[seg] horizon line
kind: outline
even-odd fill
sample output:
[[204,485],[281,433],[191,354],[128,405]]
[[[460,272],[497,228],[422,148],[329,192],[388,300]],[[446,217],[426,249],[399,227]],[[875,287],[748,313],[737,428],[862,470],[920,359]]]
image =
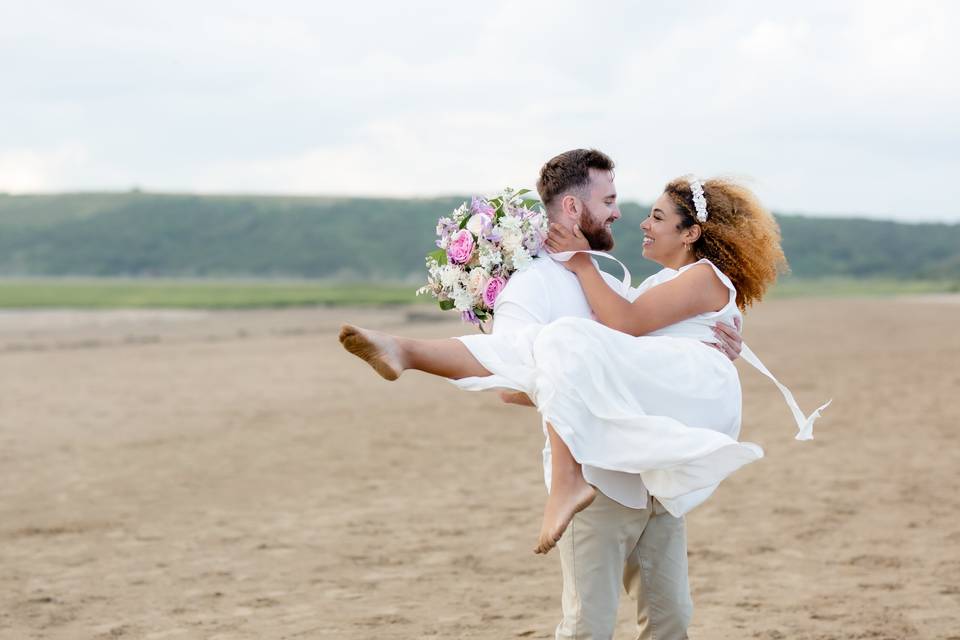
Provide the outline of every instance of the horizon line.
[[[327,200],[435,200],[455,198],[469,199],[471,195],[453,192],[430,194],[408,195],[389,195],[320,193],[233,191],[206,191],[147,189],[139,187],[132,187],[127,189],[72,189],[41,191],[6,191],[0,188],[0,198],[9,197],[51,197],[95,195],[119,196],[126,195],[161,196],[182,196],[224,198],[273,198]],[[782,216],[839,220],[864,220],[902,224],[927,225],[960,225],[960,214],[955,221],[943,218],[925,218],[910,220],[882,214],[796,211],[770,207],[769,211],[775,215]],[[635,199],[622,200],[621,204],[633,204],[648,207],[650,203]]]

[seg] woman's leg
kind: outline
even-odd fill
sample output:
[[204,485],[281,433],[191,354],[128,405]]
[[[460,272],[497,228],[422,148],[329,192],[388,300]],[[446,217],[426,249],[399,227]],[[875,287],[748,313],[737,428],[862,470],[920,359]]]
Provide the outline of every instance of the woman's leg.
[[423,340],[400,337],[347,325],[342,325],[339,338],[344,348],[367,362],[386,380],[395,380],[404,370],[413,369],[451,379],[492,375],[489,371],[480,364],[462,342],[455,339]]
[[556,432],[551,424],[547,423],[547,429],[551,450],[551,489],[544,512],[540,536],[535,552],[541,554],[546,553],[555,546],[575,514],[589,506],[596,497],[596,489],[585,481],[582,471],[582,466],[573,457],[569,449]]

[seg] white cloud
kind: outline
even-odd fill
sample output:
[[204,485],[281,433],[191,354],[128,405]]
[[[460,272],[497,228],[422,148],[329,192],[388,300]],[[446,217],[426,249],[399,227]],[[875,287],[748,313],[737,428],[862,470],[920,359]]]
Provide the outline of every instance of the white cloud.
[[66,145],[52,150],[13,149],[0,149],[0,191],[12,193],[46,191],[60,188],[69,181],[71,172],[82,166],[89,156],[82,147]]
[[[541,163],[556,152],[577,146],[597,146],[619,161],[618,186],[627,198],[650,200],[669,177],[689,172],[751,175],[760,194],[774,209],[960,220],[960,212],[943,188],[957,173],[959,83],[949,64],[960,56],[960,43],[948,29],[960,22],[960,5],[949,2],[806,2],[802,8],[756,1],[659,5],[619,2],[591,5],[575,2],[406,3],[220,2],[190,3],[180,0],[163,4],[104,2],[3,6],[0,15],[0,120],[18,125],[0,128],[0,189],[144,188],[169,189],[408,195],[495,190],[507,184],[531,186]],[[85,153],[64,159],[65,143]]]

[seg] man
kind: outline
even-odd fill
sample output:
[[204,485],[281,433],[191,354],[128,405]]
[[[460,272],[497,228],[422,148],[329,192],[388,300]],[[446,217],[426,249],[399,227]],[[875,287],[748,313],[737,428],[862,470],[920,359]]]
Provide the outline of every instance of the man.
[[[687,572],[685,519],[672,517],[658,502],[650,497],[639,476],[582,465],[584,478],[599,491],[593,503],[575,516],[558,543],[563,576],[562,619],[556,630],[557,639],[598,640],[613,638],[621,582],[637,603],[638,638],[664,640],[685,638],[692,612]],[[536,186],[551,221],[572,229],[577,224],[593,250],[609,251],[614,243],[610,227],[620,216],[613,174],[614,162],[597,150],[575,149],[556,156],[543,166]],[[555,261],[544,257],[522,272],[514,274],[495,303],[493,333],[517,331],[530,323],[545,324],[564,316],[591,317],[591,311],[576,276]],[[721,327],[717,330],[727,357],[736,358],[740,348],[740,334],[732,327]],[[547,490],[550,484],[551,453],[548,440],[542,453]],[[523,394],[503,393],[503,401],[530,404]],[[622,286],[614,277],[603,274],[617,291]],[[711,491],[703,491],[703,500]]]

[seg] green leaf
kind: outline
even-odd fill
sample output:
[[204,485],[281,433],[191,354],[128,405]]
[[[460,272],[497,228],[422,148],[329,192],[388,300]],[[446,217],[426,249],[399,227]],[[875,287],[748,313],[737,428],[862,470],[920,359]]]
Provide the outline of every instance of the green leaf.
[[445,249],[438,249],[431,252],[426,257],[431,258],[437,261],[438,265],[443,265],[447,264],[447,255]]
[[445,311],[450,310],[454,308],[454,301],[449,299],[442,299],[438,301],[440,309]]
[[524,199],[521,204],[522,207],[529,209],[541,202],[537,199],[530,198],[532,199]]
[[513,195],[520,196],[521,196],[532,191],[529,189],[520,189]]

